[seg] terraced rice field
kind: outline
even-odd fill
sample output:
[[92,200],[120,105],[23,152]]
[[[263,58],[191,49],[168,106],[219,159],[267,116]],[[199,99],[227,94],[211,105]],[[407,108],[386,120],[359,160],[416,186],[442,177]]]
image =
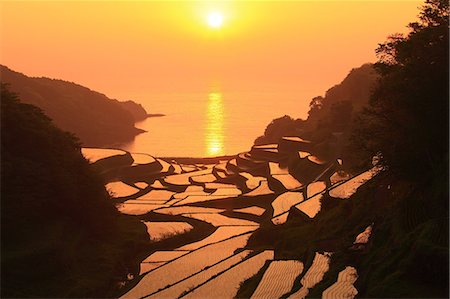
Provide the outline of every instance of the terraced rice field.
[[211,224],[216,227],[221,226],[229,225],[238,226],[258,226],[259,224],[255,222],[252,221],[235,218],[228,217],[220,214],[202,213],[196,213],[192,214],[185,213],[187,214],[182,214],[183,216],[200,220]]
[[154,163],[156,162],[155,158],[147,154],[143,154],[131,153],[131,155],[134,161],[133,165],[140,165]]
[[236,212],[251,214],[255,215],[260,216],[265,212],[265,209],[257,206],[252,206],[250,207],[249,207],[238,209],[233,210]]
[[139,275],[141,275],[148,272],[165,264],[167,262],[157,262],[149,263],[145,262],[147,263],[141,263],[140,266],[140,270]]
[[162,207],[166,207],[168,205],[164,204],[160,204],[140,203],[123,203],[125,204],[120,204],[118,205],[118,209],[121,213],[129,215],[143,215],[149,212],[157,209]]
[[224,209],[210,208],[201,207],[189,206],[173,206],[175,207],[170,207],[158,209],[156,212],[158,213],[170,215],[192,214],[199,213],[206,213],[217,214],[225,211]]
[[313,196],[326,190],[326,185],[324,182],[320,181],[309,184],[307,187],[307,194],[308,198]]
[[[321,208],[321,199],[327,190],[324,181],[331,181],[330,195],[340,198],[348,198],[360,186],[381,171],[376,167],[352,179],[336,172],[338,168],[333,163],[319,160],[311,151],[310,142],[297,137],[285,137],[281,143],[252,147],[250,152],[241,154],[237,159],[203,163],[198,163],[198,159],[193,159],[191,164],[175,159],[170,162],[144,154],[130,154],[135,163],[110,169],[118,181],[106,184],[106,188],[113,192],[120,212],[131,215],[145,223],[149,235],[158,250],[152,253],[140,263],[140,274],[135,280],[136,285],[121,298],[186,298],[234,298],[242,282],[256,274],[267,261],[271,261],[254,293],[252,298],[277,298],[296,289],[290,298],[304,298],[314,286],[321,281],[329,266],[330,254],[316,253],[312,264],[300,281],[301,285],[295,285],[295,280],[304,271],[302,261],[273,261],[275,253],[270,248],[259,253],[246,248],[248,239],[262,224],[269,225],[286,223],[292,206],[314,219]],[[351,271],[346,269],[335,284],[329,287],[322,295],[330,297],[340,296],[353,298],[357,293],[350,275]],[[279,165],[296,158],[303,163],[294,163],[295,167],[304,165],[326,175],[317,178],[323,181],[307,180],[301,182],[289,173],[288,167]],[[123,151],[86,149],[84,155],[90,157],[91,164],[101,158],[108,162],[108,157],[129,154]],[[369,227],[356,237],[355,244],[367,243],[373,226]],[[109,163],[94,164],[98,167]],[[128,175],[135,170],[137,175]],[[138,166],[152,164],[151,167]]]
[[235,265],[251,253],[251,250],[244,250],[244,251],[225,259],[214,265],[206,269],[201,271],[185,280],[179,282],[172,286],[161,291],[156,293],[148,298],[178,298],[184,293],[202,284],[207,281],[214,276],[226,270]]
[[329,264],[331,253],[326,253],[322,254],[320,253],[316,253],[312,264],[301,280],[300,282],[302,286],[299,290],[290,296],[288,298],[294,299],[305,298],[308,294],[310,289],[312,288],[322,280],[324,275],[329,269]]
[[355,238],[354,244],[364,244],[368,243],[370,237],[372,232],[373,224],[369,225],[364,231],[357,235],[356,240]]
[[300,274],[303,270],[303,265],[300,261],[292,260],[279,260],[277,261],[272,261],[267,269],[264,274],[257,288],[251,297],[256,299],[263,298],[271,299],[272,298],[281,298],[281,296],[291,291],[295,280]]
[[151,191],[135,199],[138,200],[160,200],[167,201],[172,198],[172,196],[176,194],[177,193],[172,191],[166,190],[151,190]]
[[281,224],[286,222],[288,214],[287,213],[291,207],[298,204],[304,200],[302,193],[296,192],[285,192],[277,197],[272,203],[273,211],[274,209],[272,222],[275,224]]
[[161,189],[166,189],[166,187],[162,184],[160,180],[156,180],[150,185],[152,188]]
[[238,291],[240,283],[251,277],[257,273],[267,260],[272,260],[274,257],[274,252],[269,250],[245,260],[224,272],[218,276],[195,289],[182,298],[234,298]]
[[209,195],[190,195],[185,198],[173,204],[177,206],[204,202],[208,201],[212,201],[222,199],[233,197],[237,197],[237,194],[232,194],[228,195],[226,194],[220,195],[216,195],[213,193]]
[[379,173],[383,169],[377,166],[376,166],[371,169],[355,177],[350,179],[342,184],[331,190],[329,194],[333,197],[345,199],[348,198],[356,192],[358,188]]
[[186,186],[190,185],[189,177],[190,178],[194,176],[199,176],[212,173],[210,169],[204,169],[206,170],[201,170],[190,172],[179,174],[171,175],[166,177],[164,180],[166,183],[174,185],[182,185]]
[[250,196],[248,197],[267,195],[274,194],[274,191],[271,190],[269,186],[267,181],[261,181],[259,186],[255,189],[249,192],[244,194],[246,196]]
[[324,299],[331,299],[340,298],[351,299],[355,298],[358,293],[357,289],[354,287],[354,283],[355,283],[358,277],[356,269],[352,267],[348,266],[339,273],[337,281],[323,292],[322,297]]
[[239,174],[246,179],[246,185],[248,189],[252,190],[258,187],[261,181],[267,180],[266,179],[265,177],[255,176],[247,172],[240,172]]
[[180,250],[176,251],[158,251],[152,254],[141,262],[145,263],[166,262],[171,261],[188,253],[190,252],[188,251],[183,251]]
[[147,228],[147,231],[152,241],[156,241],[164,239],[180,234],[187,232],[193,229],[191,225],[185,222],[144,222]]
[[322,194],[318,194],[301,203],[296,206],[296,208],[307,215],[311,218],[313,218],[317,215],[321,208],[321,200],[323,196]]
[[197,183],[211,183],[215,181],[216,181],[217,178],[212,174],[203,174],[205,175],[193,176],[191,178],[192,182]]
[[286,190],[294,190],[299,188],[303,186],[303,184],[301,183],[291,175],[289,174],[283,174],[279,175],[277,174],[278,175],[273,175],[272,177],[277,180],[283,185]]
[[206,246],[186,254],[163,265],[150,272],[143,277],[135,287],[120,298],[139,298],[150,295],[159,291],[193,275],[233,255],[236,249],[244,247],[251,234],[247,234]]
[[183,246],[177,249],[180,250],[194,250],[207,245],[215,243],[221,241],[243,234],[247,233],[252,232],[258,228],[258,226],[219,226],[215,232],[209,236],[205,238],[200,241]]
[[286,168],[281,168],[279,165],[279,163],[271,162],[269,162],[270,175],[282,175],[289,174],[289,170]]
[[111,182],[105,185],[106,188],[111,195],[116,198],[123,197],[125,197],[133,195],[140,191],[140,190],[136,188],[126,184],[120,181],[115,181],[117,182]]
[[126,152],[122,150],[112,149],[90,148],[82,148],[81,151],[82,155],[91,163],[94,163],[101,159],[117,156],[125,155],[127,153]]
[[149,186],[148,183],[144,182],[137,182],[133,184],[135,185],[135,186],[141,189],[144,189],[148,187]]

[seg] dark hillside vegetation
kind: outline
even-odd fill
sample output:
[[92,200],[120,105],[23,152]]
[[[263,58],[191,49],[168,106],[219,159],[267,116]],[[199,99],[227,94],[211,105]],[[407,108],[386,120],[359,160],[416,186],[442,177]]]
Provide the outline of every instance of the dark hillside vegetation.
[[[342,154],[345,164],[350,165],[354,172],[368,168],[373,156],[378,155],[385,170],[361,187],[349,199],[341,200],[325,195],[321,201],[321,210],[312,221],[303,215],[291,216],[286,224],[278,226],[268,225],[261,227],[250,239],[249,246],[255,248],[274,248],[279,258],[299,259],[310,263],[315,252],[333,252],[330,269],[319,284],[312,289],[308,296],[318,299],[326,288],[336,281],[339,272],[349,265],[357,268],[358,278],[355,285],[361,298],[448,298],[449,290],[449,167],[448,146],[449,96],[449,31],[449,2],[441,0],[426,0],[418,21],[409,25],[411,31],[407,36],[395,35],[391,37],[377,49],[379,60],[374,67],[379,77],[366,108],[350,123]],[[307,137],[313,139],[327,131],[322,114],[327,115],[326,120],[332,128],[334,120],[322,107],[323,99],[319,98],[317,106],[313,103],[309,119],[298,128],[299,135],[308,134],[307,130],[301,131],[317,117],[316,126],[320,131]],[[358,247],[353,244],[355,237],[373,223],[372,237],[366,245]],[[342,107],[341,112],[344,116],[350,109]],[[335,127],[343,125],[338,122]]]
[[364,160],[380,151],[383,155],[385,164],[402,175],[420,180],[424,175],[437,176],[441,164],[448,165],[449,103],[449,40],[448,1],[442,0],[427,1],[419,17],[419,21],[409,24],[411,31],[407,36],[397,35],[392,36],[377,49],[379,60],[375,67],[380,76],[380,80],[370,100],[370,105],[360,117],[352,134],[353,141],[349,150],[360,155],[354,156],[354,160]]
[[375,86],[378,76],[371,64],[365,64],[358,68],[352,69],[343,81],[328,90],[324,97],[320,96],[313,98],[310,103],[310,108],[307,120],[297,119],[293,119],[287,115],[273,120],[267,127],[263,136],[258,137],[255,141],[256,145],[271,143],[278,143],[281,137],[286,136],[298,136],[313,141],[316,145],[315,151],[323,157],[329,159],[343,156],[342,147],[345,143],[353,126],[353,121],[364,106],[368,104],[371,92]]
[[5,66],[0,65],[0,77],[2,82],[9,84],[9,89],[18,94],[22,102],[34,105],[42,109],[46,115],[52,119],[57,127],[76,135],[84,146],[107,146],[123,142],[131,141],[136,135],[145,131],[134,127],[134,123],[147,118],[147,113],[142,106],[131,101],[122,102],[110,99],[104,95],[77,84],[60,80],[45,78],[33,78],[11,70]]
[[22,103],[2,83],[1,92],[1,198],[2,202],[1,209],[1,298],[34,297],[105,297],[114,295],[120,282],[126,280],[126,276],[137,263],[134,259],[148,242],[148,236],[145,226],[136,220],[121,214],[117,211],[105,189],[103,183],[92,171],[87,161],[82,157],[79,144],[74,136],[58,129],[37,107]]

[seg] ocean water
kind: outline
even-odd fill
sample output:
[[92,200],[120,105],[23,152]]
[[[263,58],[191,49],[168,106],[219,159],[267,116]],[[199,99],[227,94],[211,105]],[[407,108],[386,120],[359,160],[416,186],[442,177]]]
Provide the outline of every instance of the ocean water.
[[136,127],[146,130],[147,132],[139,135],[131,142],[118,146],[125,150],[138,153],[147,153],[160,157],[209,157],[236,154],[250,149],[255,139],[264,133],[266,126],[274,119],[285,115],[289,115],[294,118],[306,118],[310,98],[295,92],[228,92],[212,91],[203,93],[176,93],[150,94],[142,96],[136,101],[141,103],[149,113],[161,113],[166,115],[162,117],[152,117],[140,122],[136,123]]

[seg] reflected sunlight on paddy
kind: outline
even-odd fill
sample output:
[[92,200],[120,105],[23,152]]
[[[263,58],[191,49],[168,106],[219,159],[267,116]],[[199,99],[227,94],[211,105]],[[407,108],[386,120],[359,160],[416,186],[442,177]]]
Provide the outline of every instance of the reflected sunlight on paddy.
[[218,92],[211,92],[208,96],[206,119],[205,141],[206,145],[206,156],[217,156],[224,155],[224,108],[222,98],[222,94]]

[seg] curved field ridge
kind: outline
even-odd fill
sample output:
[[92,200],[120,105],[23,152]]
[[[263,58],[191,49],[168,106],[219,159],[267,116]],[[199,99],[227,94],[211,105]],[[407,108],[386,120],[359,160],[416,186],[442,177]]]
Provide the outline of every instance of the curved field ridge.
[[124,155],[126,154],[126,152],[122,150],[112,149],[90,148],[81,148],[81,152],[85,159],[87,159],[90,163],[94,163],[101,159],[102,159],[115,156]]
[[339,273],[337,281],[323,292],[322,297],[324,299],[351,299],[355,298],[358,292],[354,285],[358,277],[357,272],[355,268],[348,265],[344,270]]
[[145,298],[179,298],[183,293],[188,291],[193,288],[196,287],[205,282],[215,275],[219,274],[229,268],[238,263],[248,255],[252,252],[248,249],[237,254],[225,259],[221,261],[217,264],[207,269],[203,270],[187,279],[181,281],[177,283],[170,287],[158,292],[151,296]]
[[177,282],[187,278],[199,272],[207,267],[209,267],[233,255],[234,251],[245,246],[250,236],[250,233],[200,248],[155,269],[144,276],[135,287],[120,298],[141,298],[152,294]]
[[194,250],[204,246],[225,240],[232,237],[240,235],[246,233],[252,232],[258,228],[258,226],[222,226],[217,228],[217,230],[207,237],[197,242],[191,243],[181,247],[176,250]]
[[126,184],[120,181],[115,181],[117,182],[111,182],[105,185],[106,188],[112,197],[116,198],[123,197],[131,196],[131,195],[135,194],[141,190]]
[[252,298],[265,298],[269,299],[274,298],[281,298],[282,295],[289,292],[292,288],[295,280],[300,274],[303,270],[303,265],[300,261],[292,260],[282,260],[278,261],[272,261],[267,269],[264,274],[257,288],[251,297]]
[[144,222],[147,228],[147,231],[152,241],[157,241],[162,240],[176,235],[185,233],[193,229],[191,225],[185,222]]
[[329,263],[331,254],[326,252],[323,254],[316,252],[313,262],[311,266],[308,270],[303,277],[300,282],[302,286],[299,290],[290,296],[289,298],[296,299],[305,298],[309,292],[309,288],[310,289],[320,282],[323,278],[324,274],[328,271],[329,267]]
[[350,179],[344,183],[330,190],[329,194],[333,197],[338,198],[347,199],[356,192],[358,188],[379,173],[383,168],[376,166],[371,169],[365,172]]
[[274,251],[268,250],[257,255],[245,260],[224,272],[215,278],[195,289],[182,298],[219,298],[223,299],[228,298],[234,298],[238,291],[240,284],[257,273],[267,260],[272,260],[274,257]]

